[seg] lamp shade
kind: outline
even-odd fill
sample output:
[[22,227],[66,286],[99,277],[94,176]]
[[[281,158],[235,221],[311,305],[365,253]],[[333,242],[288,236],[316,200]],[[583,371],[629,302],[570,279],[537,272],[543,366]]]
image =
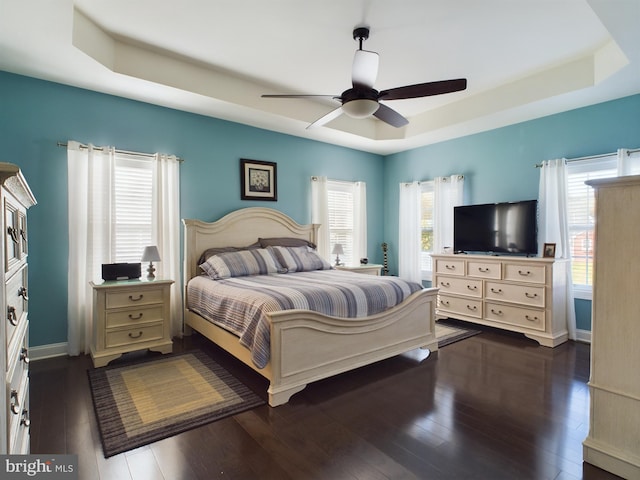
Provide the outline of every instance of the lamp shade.
[[332,254],[340,255],[344,254],[343,248],[341,244],[338,243],[334,245],[333,249]]
[[347,102],[343,104],[342,109],[345,113],[351,117],[356,118],[365,118],[376,112],[378,110],[379,106],[378,102],[374,100],[363,98],[359,99],[355,99]]
[[144,248],[143,254],[141,260],[144,262],[149,261],[147,262],[159,261],[161,260],[157,246],[148,246]]

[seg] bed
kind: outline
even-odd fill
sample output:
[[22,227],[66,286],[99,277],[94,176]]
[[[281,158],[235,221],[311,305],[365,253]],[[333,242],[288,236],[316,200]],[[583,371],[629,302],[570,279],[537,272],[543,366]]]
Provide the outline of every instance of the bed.
[[[316,243],[318,224],[300,225],[281,212],[270,208],[252,207],[231,212],[217,221],[210,223],[194,219],[183,219],[184,241],[185,335],[194,329],[269,380],[268,397],[269,405],[273,407],[287,403],[292,395],[304,389],[309,383],[369,364],[418,348],[428,349],[432,353],[437,351],[437,341],[435,337],[435,308],[437,288],[422,289],[412,293],[398,305],[382,312],[364,317],[349,318],[327,315],[304,309],[283,310],[268,313],[269,331],[269,360],[262,369],[255,363],[250,350],[241,344],[237,335],[198,314],[189,304],[187,289],[190,281],[202,276],[201,256],[207,249],[225,247],[245,247],[256,242],[258,238],[294,238]],[[343,272],[357,277],[362,274]]]

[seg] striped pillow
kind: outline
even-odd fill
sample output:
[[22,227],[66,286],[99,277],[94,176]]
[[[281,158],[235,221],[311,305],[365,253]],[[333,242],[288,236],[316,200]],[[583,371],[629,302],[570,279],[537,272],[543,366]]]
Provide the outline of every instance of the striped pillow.
[[316,251],[306,246],[292,247],[278,246],[266,247],[272,251],[279,264],[289,273],[319,270],[325,270],[333,268],[328,262],[318,255]]
[[267,249],[251,249],[235,252],[229,252],[213,255],[200,265],[200,268],[211,278],[215,280],[252,275],[260,275],[280,273],[284,273],[287,271],[278,265],[275,259]]

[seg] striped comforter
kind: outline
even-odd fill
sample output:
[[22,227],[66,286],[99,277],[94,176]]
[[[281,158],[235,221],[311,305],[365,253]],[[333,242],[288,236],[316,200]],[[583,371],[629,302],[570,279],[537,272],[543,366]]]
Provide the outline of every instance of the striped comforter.
[[269,275],[261,275],[238,277],[215,281],[204,275],[193,278],[187,285],[187,299],[190,310],[237,335],[241,344],[250,349],[253,361],[258,368],[265,368],[270,356],[270,327],[266,314],[287,309],[311,310],[328,315],[345,318],[355,318],[373,315],[399,304],[414,292],[422,289],[421,285],[395,277],[366,275],[336,270],[320,270],[316,271]]

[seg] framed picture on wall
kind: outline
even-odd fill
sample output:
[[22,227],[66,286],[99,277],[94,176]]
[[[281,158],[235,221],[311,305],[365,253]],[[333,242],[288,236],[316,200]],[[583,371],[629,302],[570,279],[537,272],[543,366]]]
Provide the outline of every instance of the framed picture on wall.
[[554,243],[545,243],[543,249],[543,257],[546,258],[555,258],[556,252],[556,244]]
[[241,195],[241,200],[252,200],[277,201],[277,163],[246,159],[240,159]]

